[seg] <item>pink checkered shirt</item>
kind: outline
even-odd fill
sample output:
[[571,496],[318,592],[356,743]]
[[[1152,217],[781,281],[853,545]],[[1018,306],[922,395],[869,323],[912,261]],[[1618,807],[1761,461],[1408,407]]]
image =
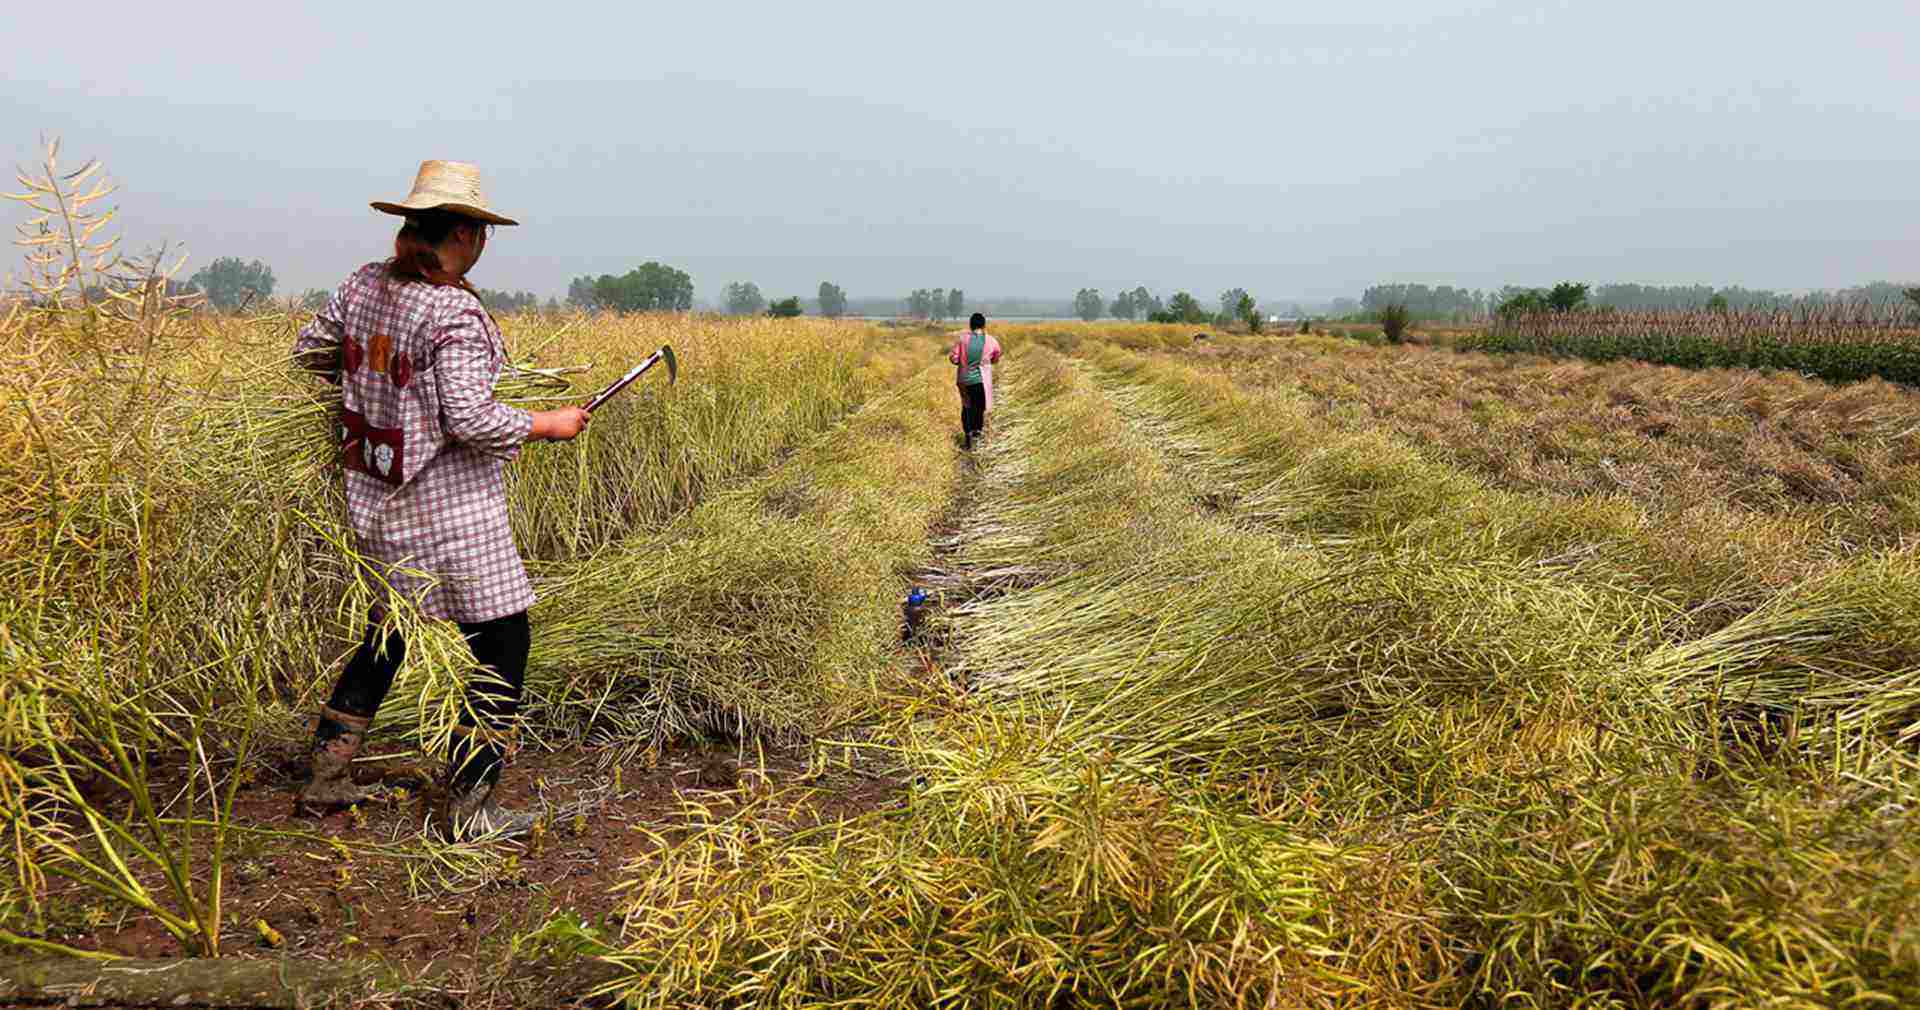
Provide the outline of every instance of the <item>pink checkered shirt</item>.
[[386,263],[369,263],[341,284],[294,344],[296,358],[342,385],[341,456],[349,522],[360,549],[397,591],[414,599],[427,615],[474,623],[525,611],[535,599],[509,525],[503,470],[532,431],[532,415],[494,400],[493,387],[507,359],[501,332],[476,297],[462,288],[393,279]]

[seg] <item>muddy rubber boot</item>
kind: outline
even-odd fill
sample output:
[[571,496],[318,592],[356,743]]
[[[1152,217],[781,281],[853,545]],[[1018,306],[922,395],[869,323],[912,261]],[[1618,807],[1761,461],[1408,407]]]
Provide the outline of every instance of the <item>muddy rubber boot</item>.
[[509,751],[514,749],[513,733],[462,724],[455,727],[446,776],[447,794],[438,824],[441,837],[450,841],[509,840],[527,835],[538,820],[536,815],[503,809],[495,798],[496,785]]
[[351,763],[361,748],[371,719],[356,716],[323,706],[316,727],[310,753],[310,775],[296,795],[294,807],[296,815],[320,815],[373,798],[383,792],[379,786],[359,786],[351,778]]
[[500,806],[494,798],[495,783],[483,780],[468,785],[452,784],[439,823],[439,832],[443,839],[462,842],[514,840],[528,835],[539,820],[535,814],[519,811],[510,811]]

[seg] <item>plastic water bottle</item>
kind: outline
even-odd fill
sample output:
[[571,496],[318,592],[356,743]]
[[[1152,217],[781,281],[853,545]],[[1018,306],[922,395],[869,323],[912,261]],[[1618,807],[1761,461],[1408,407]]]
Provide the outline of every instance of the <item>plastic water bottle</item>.
[[912,640],[917,636],[924,618],[929,597],[923,588],[916,586],[911,589],[904,606],[905,628],[903,637],[907,640]]

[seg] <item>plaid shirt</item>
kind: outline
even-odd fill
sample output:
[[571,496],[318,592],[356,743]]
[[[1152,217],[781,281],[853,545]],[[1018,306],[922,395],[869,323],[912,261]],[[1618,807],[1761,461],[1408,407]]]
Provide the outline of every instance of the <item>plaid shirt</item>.
[[341,448],[349,523],[361,551],[397,591],[415,600],[426,614],[462,622],[483,621],[526,611],[535,599],[510,528],[503,470],[532,431],[532,415],[494,400],[493,387],[507,359],[501,332],[475,296],[462,288],[393,279],[385,263],[371,263],[357,271],[332,294],[325,308],[301,331],[294,348],[296,359],[342,385]]

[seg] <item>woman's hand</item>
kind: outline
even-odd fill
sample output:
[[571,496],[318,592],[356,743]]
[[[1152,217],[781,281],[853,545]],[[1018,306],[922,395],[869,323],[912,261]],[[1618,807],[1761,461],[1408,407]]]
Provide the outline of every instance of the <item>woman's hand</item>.
[[566,407],[553,410],[532,413],[533,428],[529,440],[570,440],[578,435],[586,426],[591,416],[589,411],[579,407]]

